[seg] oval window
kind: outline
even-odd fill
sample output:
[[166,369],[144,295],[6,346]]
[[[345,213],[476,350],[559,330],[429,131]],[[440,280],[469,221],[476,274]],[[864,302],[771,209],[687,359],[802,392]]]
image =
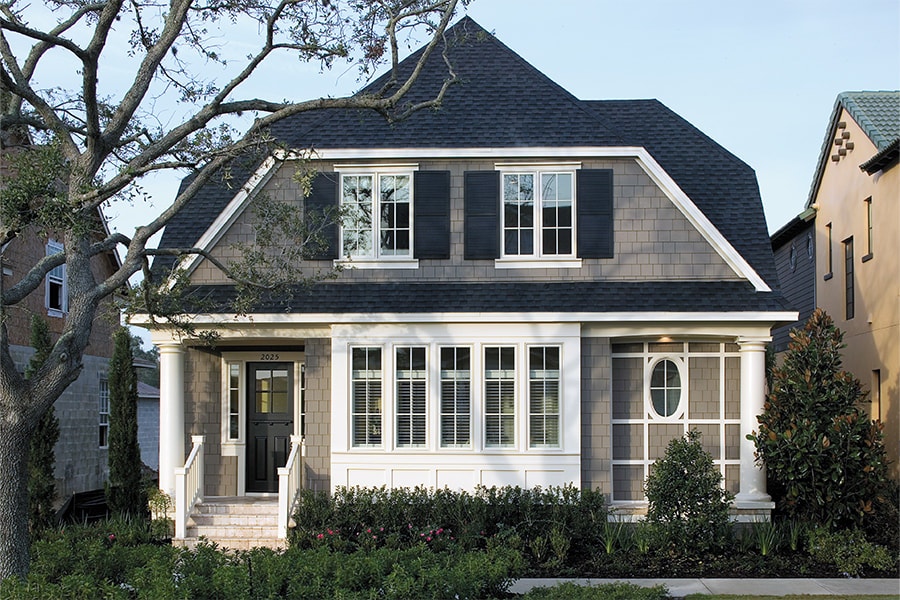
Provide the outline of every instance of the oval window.
[[678,411],[681,395],[681,377],[677,366],[672,360],[660,360],[653,368],[650,384],[650,395],[653,408],[661,417],[670,417]]

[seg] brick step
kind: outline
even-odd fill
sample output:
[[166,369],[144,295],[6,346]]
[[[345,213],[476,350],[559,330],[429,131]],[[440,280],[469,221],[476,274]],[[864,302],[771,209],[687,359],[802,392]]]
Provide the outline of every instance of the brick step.
[[242,527],[220,526],[195,526],[189,525],[186,529],[186,537],[189,538],[202,536],[214,541],[238,539],[277,539],[278,534],[278,530],[277,526],[246,526]]

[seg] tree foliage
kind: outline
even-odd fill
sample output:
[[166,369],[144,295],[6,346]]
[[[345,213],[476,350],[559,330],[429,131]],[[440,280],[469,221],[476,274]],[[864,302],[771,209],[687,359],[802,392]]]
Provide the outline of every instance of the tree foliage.
[[[0,282],[0,323],[32,294],[40,294],[47,273],[65,263],[69,304],[62,331],[44,365],[25,381],[11,357],[8,330],[0,324],[0,470],[7,478],[0,483],[0,578],[28,572],[28,544],[25,458],[29,441],[43,413],[79,375],[96,314],[140,272],[149,275],[149,260],[160,253],[147,245],[202,187],[216,178],[229,184],[230,166],[237,157],[270,155],[277,145],[268,130],[277,120],[313,109],[352,108],[375,111],[390,119],[401,119],[417,110],[438,107],[457,78],[449,61],[445,81],[434,97],[413,103],[404,100],[424,64],[437,49],[460,0],[235,0],[173,0],[169,2],[57,0],[35,2],[0,0],[0,141],[6,176],[0,190],[0,248],[32,232],[52,233],[65,249],[24,266],[20,279]],[[381,65],[389,64],[391,76],[381,89],[349,96],[294,99],[264,98],[248,86],[255,73],[283,55],[327,69],[340,63],[355,65],[364,79]],[[174,199],[129,235],[107,229],[98,218],[98,210],[112,202],[141,203],[148,199],[141,183],[149,175],[173,170],[189,177]],[[178,314],[177,304],[161,305],[184,288],[177,285],[158,295],[157,280],[146,283],[128,298],[150,313]],[[407,74],[398,70],[400,48],[416,34],[427,40],[418,66]],[[112,272],[99,276],[91,264],[115,251],[121,258]],[[205,253],[201,248],[176,248],[165,251],[180,257]],[[235,59],[227,54],[239,41],[243,55]]]
[[109,447],[108,454],[109,478],[106,488],[107,503],[111,512],[116,515],[136,517],[144,512],[144,501],[141,483],[141,462],[138,438],[137,405],[137,380],[131,352],[131,335],[127,328],[122,327],[114,334],[114,348],[108,377],[109,389]]
[[758,417],[759,430],[748,437],[756,443],[757,459],[765,465],[769,476],[784,493],[778,504],[787,514],[814,523],[832,526],[858,525],[879,508],[885,491],[887,464],[881,424],[870,420],[861,403],[865,397],[860,381],[842,369],[843,335],[824,311],[817,309],[802,329],[791,331],[791,342],[783,364],[773,370],[773,384],[762,414]]
[[[32,533],[37,533],[55,524],[55,504],[57,497],[55,478],[55,447],[59,437],[59,422],[52,405],[43,415],[31,440],[28,459],[28,486],[29,520]],[[24,375],[28,378],[48,359],[52,346],[52,341],[46,320],[34,314],[31,320],[30,342],[34,352]]]
[[673,545],[681,551],[701,553],[723,547],[729,536],[729,505],[734,496],[722,488],[722,476],[709,453],[703,449],[698,431],[692,430],[683,437],[671,440],[663,457],[655,462],[645,483],[645,492],[648,502],[647,521],[661,529],[667,544]]

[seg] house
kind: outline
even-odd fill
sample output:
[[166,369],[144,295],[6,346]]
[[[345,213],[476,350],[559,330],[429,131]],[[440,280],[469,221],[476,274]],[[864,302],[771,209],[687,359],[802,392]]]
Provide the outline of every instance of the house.
[[137,417],[138,425],[138,442],[140,447],[141,461],[152,470],[158,470],[159,462],[159,402],[160,394],[159,389],[142,381],[138,381]]
[[900,476],[900,336],[900,306],[897,302],[900,278],[900,171],[898,164],[900,137],[900,91],[861,91],[839,93],[826,129],[825,138],[815,171],[806,207],[815,211],[816,265],[815,299],[818,306],[825,310],[844,334],[843,367],[858,377],[869,392],[871,416],[885,424],[885,441],[894,479]]
[[[107,378],[108,366],[112,351],[111,335],[118,326],[119,316],[110,301],[99,309],[83,359],[83,368],[77,380],[71,384],[55,403],[55,413],[59,420],[59,439],[55,448],[55,474],[58,502],[64,502],[74,494],[104,488],[108,473],[109,388]],[[62,332],[69,306],[65,265],[61,265],[48,274],[42,287],[31,294],[13,310],[7,310],[4,324],[8,331],[11,356],[20,372],[24,373],[34,351],[30,341],[30,315],[39,315],[45,319],[55,340]],[[49,233],[27,230],[2,247],[3,288],[15,285],[43,256],[62,251],[61,238]],[[111,252],[97,257],[92,264],[95,277],[106,278],[117,269],[117,257]],[[21,151],[21,147],[4,147],[0,164],[0,183],[13,174],[9,159],[10,153]],[[98,227],[106,227],[102,215],[98,215]]]
[[[341,205],[345,215],[326,231],[328,242],[308,270],[345,267],[338,277],[287,296],[266,297],[243,316],[226,307],[235,289],[211,262],[198,257],[178,263],[207,307],[193,317],[194,326],[220,334],[212,347],[144,319],[160,352],[160,487],[176,495],[178,537],[192,538],[188,513],[216,497],[258,498],[277,494],[284,514],[298,485],[328,491],[340,486],[423,486],[471,489],[479,485],[600,487],[623,512],[644,510],[643,480],[670,440],[697,428],[735,498],[740,518],[767,517],[772,505],[748,439],[764,403],[766,347],[774,324],[797,320],[780,295],[755,174],[749,167],[656,100],[581,101],[557,85],[467,17],[447,32],[449,58],[463,82],[451,88],[440,110],[420,112],[397,124],[356,110],[330,110],[284,119],[271,132],[291,149],[312,148],[316,175],[307,198],[294,177],[298,164],[289,153],[265,158],[255,169],[233,172],[242,185],[208,184],[164,231],[161,247],[201,247],[226,263],[253,235],[253,199],[266,195],[311,215]],[[436,92],[447,71],[437,52],[411,92],[413,102]],[[158,257],[153,269],[164,274],[174,263]]]
[[785,352],[790,342],[790,331],[795,328],[802,328],[816,307],[815,216],[815,209],[809,209],[786,224],[771,236],[771,241],[781,292],[790,305],[797,310],[799,316],[797,321],[774,328],[772,332],[774,349],[777,354]]

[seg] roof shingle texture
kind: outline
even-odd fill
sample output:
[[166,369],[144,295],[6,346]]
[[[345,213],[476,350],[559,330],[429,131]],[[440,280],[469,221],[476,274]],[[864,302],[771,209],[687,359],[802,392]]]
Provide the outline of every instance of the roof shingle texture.
[[[275,138],[289,146],[301,148],[488,148],[593,146],[602,147],[642,146],[650,153],[733,246],[774,289],[778,283],[754,170],[656,100],[581,101],[572,96],[467,17],[447,31],[447,53],[462,82],[451,87],[440,109],[419,111],[403,121],[392,123],[372,111],[333,109],[302,113],[276,123],[271,130]],[[206,186],[166,228],[160,245],[164,247],[193,246],[238,190],[216,182]],[[405,101],[418,102],[435,96],[448,71],[437,48]],[[400,63],[402,75],[410,71],[420,55],[421,49]],[[169,257],[158,257],[153,268],[159,272],[173,264]],[[247,180],[250,168],[235,169],[233,182]],[[385,86],[387,74],[359,93],[367,93]]]

